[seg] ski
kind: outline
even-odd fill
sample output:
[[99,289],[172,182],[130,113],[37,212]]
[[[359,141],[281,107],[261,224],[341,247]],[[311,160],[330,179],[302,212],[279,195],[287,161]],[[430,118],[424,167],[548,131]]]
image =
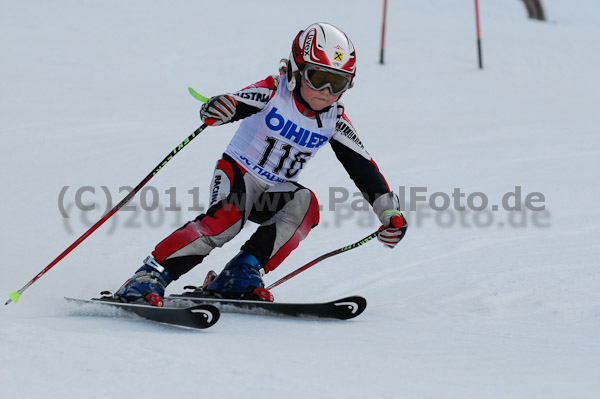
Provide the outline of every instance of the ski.
[[287,317],[310,319],[335,319],[344,320],[351,319],[359,315],[365,310],[367,303],[365,298],[358,296],[351,296],[338,299],[330,302],[310,303],[283,303],[263,301],[232,299],[225,299],[212,297],[200,289],[190,292],[185,292],[181,294],[173,294],[165,298],[165,304],[172,306],[181,306],[186,303],[201,304],[210,304],[216,306],[222,313],[238,313],[256,315]]
[[212,326],[219,320],[220,314],[219,310],[212,304],[198,304],[193,306],[179,307],[157,307],[152,305],[139,303],[124,303],[115,298],[111,297],[94,298],[90,300],[70,298],[65,297],[67,301],[76,303],[80,305],[99,305],[122,309],[127,312],[135,314],[149,320],[160,323],[184,327],[199,329],[204,329]]

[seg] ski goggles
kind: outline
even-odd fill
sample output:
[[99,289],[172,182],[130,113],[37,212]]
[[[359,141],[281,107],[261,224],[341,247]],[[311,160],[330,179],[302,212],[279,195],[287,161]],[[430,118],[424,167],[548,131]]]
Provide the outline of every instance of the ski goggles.
[[322,90],[327,87],[333,95],[339,95],[348,89],[349,89],[352,81],[352,75],[346,72],[339,71],[312,64],[306,64],[303,70],[303,77],[306,83],[314,90]]

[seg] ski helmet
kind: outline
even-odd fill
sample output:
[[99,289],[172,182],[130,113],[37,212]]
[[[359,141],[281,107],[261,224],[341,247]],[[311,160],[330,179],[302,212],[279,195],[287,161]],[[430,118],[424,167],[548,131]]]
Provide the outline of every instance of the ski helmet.
[[292,50],[288,61],[287,72],[287,85],[289,90],[295,90],[297,71],[303,71],[307,64],[335,72],[344,74],[349,79],[347,87],[343,90],[350,88],[356,73],[356,58],[354,46],[350,40],[343,31],[332,25],[327,23],[314,23],[304,30],[299,32],[292,44]]

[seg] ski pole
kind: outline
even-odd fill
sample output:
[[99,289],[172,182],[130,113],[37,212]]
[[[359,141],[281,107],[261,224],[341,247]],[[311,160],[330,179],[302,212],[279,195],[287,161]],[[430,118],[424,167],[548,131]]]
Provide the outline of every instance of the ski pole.
[[178,153],[207,127],[206,123],[202,125],[176,147],[145,177],[128,195],[97,222],[39,273],[22,288],[20,290],[8,294],[9,300],[4,304],[7,305],[12,302],[17,303],[22,293],[46,273],[97,229],[122,207],[129,202],[140,189],[146,185],[151,178],[155,175]]
[[478,55],[479,69],[483,69],[482,55],[481,36],[480,24],[479,9],[479,4],[478,0],[475,0],[475,11],[476,25],[477,45]]
[[380,57],[380,64],[383,65],[384,63],[384,56],[385,34],[386,28],[387,6],[387,0],[384,0],[383,8],[383,12],[382,31],[381,36]]
[[269,290],[279,285],[295,276],[318,263],[328,258],[348,251],[355,248],[359,247],[368,242],[377,236],[378,231],[375,231],[361,240],[352,244],[335,250],[320,256],[308,263],[285,276],[266,288]]

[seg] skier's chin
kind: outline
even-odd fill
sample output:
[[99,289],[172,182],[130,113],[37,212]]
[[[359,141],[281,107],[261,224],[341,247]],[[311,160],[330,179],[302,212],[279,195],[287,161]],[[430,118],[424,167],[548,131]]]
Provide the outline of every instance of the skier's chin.
[[330,101],[329,99],[313,98],[312,101],[311,107],[316,111],[320,111],[325,108],[329,106]]

